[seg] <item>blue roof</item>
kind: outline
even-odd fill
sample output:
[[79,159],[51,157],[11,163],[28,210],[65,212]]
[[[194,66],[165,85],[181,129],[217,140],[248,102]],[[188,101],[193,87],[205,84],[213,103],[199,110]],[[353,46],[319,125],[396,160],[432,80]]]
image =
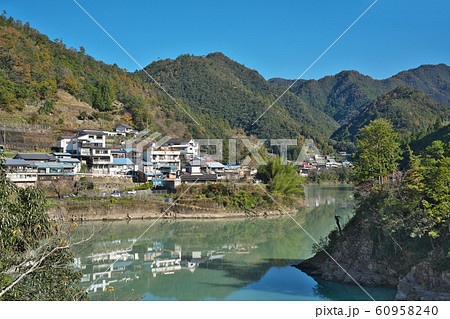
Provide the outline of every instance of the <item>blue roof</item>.
[[113,158],[113,160],[112,164],[115,165],[134,165],[134,163],[128,158]]
[[144,173],[148,176],[153,176],[162,175],[162,173],[160,172],[146,172],[148,173]]
[[137,151],[137,149],[135,148],[123,148],[122,150],[128,153],[129,152],[133,151]]
[[58,162],[37,162],[33,164],[39,168],[73,168],[73,166],[72,165],[68,163]]
[[154,166],[156,167],[155,168],[159,169],[162,168],[177,169],[178,167],[174,165],[164,164],[158,164]]

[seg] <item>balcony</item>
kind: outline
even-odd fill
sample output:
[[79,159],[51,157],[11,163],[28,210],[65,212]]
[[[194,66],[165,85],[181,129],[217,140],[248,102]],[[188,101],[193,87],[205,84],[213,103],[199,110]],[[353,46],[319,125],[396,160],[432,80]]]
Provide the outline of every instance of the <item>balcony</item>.
[[11,181],[15,183],[20,182],[36,182],[37,180],[37,175],[36,173],[32,174],[28,174],[12,173],[8,173],[7,176]]
[[112,160],[110,156],[108,155],[106,156],[101,156],[103,157],[97,156],[92,158],[92,163],[95,164],[111,164]]

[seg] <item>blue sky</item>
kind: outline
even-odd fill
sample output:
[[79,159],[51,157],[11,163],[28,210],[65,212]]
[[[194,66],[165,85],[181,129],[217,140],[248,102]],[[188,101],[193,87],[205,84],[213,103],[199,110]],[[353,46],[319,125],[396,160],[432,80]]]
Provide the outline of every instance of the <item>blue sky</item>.
[[[272,77],[297,78],[361,13],[375,0],[323,0],[319,1],[307,0],[286,1],[246,0],[209,1],[205,0],[158,0],[77,0],[143,67],[157,59],[175,58],[181,54],[203,55],[219,51],[250,68],[255,69],[267,79]],[[378,79],[388,77],[402,70],[413,68],[423,64],[450,63],[450,0],[380,0],[325,56],[304,75],[305,79],[318,78],[345,70],[353,69]],[[62,38],[65,45],[76,47],[84,46],[88,54],[107,63],[114,63],[133,72],[139,67],[71,0],[22,0],[3,0],[0,8],[15,18],[27,22],[51,38]]]

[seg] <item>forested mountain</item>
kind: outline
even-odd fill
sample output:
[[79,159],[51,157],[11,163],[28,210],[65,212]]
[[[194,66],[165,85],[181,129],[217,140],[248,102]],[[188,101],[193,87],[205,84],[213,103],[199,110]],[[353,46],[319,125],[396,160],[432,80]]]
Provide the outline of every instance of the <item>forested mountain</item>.
[[[131,73],[115,65],[109,65],[97,60],[86,54],[84,48],[69,48],[59,39],[51,40],[28,24],[0,14],[0,120],[5,121],[15,121],[48,125],[55,131],[63,129],[92,128],[110,129],[117,123],[131,124],[141,129],[147,126],[152,130],[175,136],[182,136],[226,138],[237,134],[254,135],[260,138],[312,138],[324,149],[330,149],[329,144],[346,149],[358,130],[372,119],[383,117],[390,119],[397,131],[404,135],[425,129],[439,117],[446,126],[448,119],[448,108],[441,104],[450,105],[450,67],[444,64],[428,65],[402,72],[388,79],[376,80],[355,71],[343,71],[338,74],[317,80],[300,80],[253,125],[254,121],[277,99],[293,80],[273,79],[266,81],[257,71],[249,69],[220,53],[212,53],[205,56],[180,55],[177,59],[156,60],[145,68],[177,101],[178,105],[156,85],[143,70]],[[197,120],[200,126],[195,123],[185,111]],[[411,89],[403,84],[409,85],[421,91]]]
[[[368,76],[365,76],[356,71],[343,71],[333,76],[327,76],[318,80],[300,80],[291,87],[290,91],[292,92],[308,103],[332,117],[337,121],[344,124],[348,119],[357,114],[366,105],[382,94],[396,87],[401,82],[393,80],[377,81]],[[270,79],[269,82],[285,88],[292,84],[293,80],[275,79]]]
[[449,143],[450,141],[450,124],[447,125],[439,128],[438,128],[430,133],[426,134],[422,137],[420,137],[410,143],[410,148],[415,152],[413,153],[418,154],[424,151],[428,146],[432,145],[433,141],[439,140],[443,142],[444,143]]
[[380,118],[384,118],[390,120],[393,125],[395,131],[403,137],[426,130],[437,122],[448,122],[450,115],[450,108],[433,100],[427,95],[421,91],[403,85],[380,96],[372,102],[358,115],[352,119],[349,123],[342,126],[333,134],[331,138],[340,141],[348,141],[353,142],[359,129],[370,123],[370,121]]
[[[251,70],[220,53],[211,53],[204,57],[185,55],[179,57],[175,60],[170,59],[154,62],[145,68],[148,73],[153,75],[172,95],[182,100],[191,107],[192,112],[199,116],[202,124],[215,130],[216,122],[223,119],[233,128],[241,128],[248,134],[255,134],[262,138],[294,138],[300,135],[317,139],[321,139],[329,137],[338,124],[326,114],[312,107],[288,91],[254,126],[253,122],[283,93],[283,89],[270,84],[256,70]],[[144,81],[151,81],[145,72],[141,71],[138,73]]]
[[132,124],[141,129],[149,123],[151,129],[178,134],[188,133],[195,134],[199,129],[159,88],[145,82],[138,76],[114,65],[108,65],[85,54],[84,48],[68,48],[58,38],[53,41],[26,23],[0,15],[0,113],[2,120],[13,121],[25,121],[33,123],[50,125],[53,129],[64,128],[110,128],[119,122]]
[[[424,92],[438,102],[450,106],[450,67],[444,64],[437,65],[424,65],[417,68],[401,72],[390,78],[383,80],[376,80],[368,76],[363,75],[355,71],[344,71],[332,76],[327,76],[318,80],[300,80],[292,86],[291,91],[306,102],[323,111],[342,124],[347,122],[350,118],[356,115],[366,107],[369,103],[382,94],[392,90],[400,85],[407,85]],[[276,78],[268,80],[271,83],[286,88],[293,83],[294,80],[290,80]]]

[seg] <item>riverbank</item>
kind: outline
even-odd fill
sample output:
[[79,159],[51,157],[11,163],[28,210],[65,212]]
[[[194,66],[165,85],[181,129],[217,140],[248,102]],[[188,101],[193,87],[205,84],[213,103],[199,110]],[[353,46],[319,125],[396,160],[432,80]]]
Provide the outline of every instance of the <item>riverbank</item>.
[[[61,205],[50,208],[48,212],[50,219],[54,220],[61,218],[71,221],[89,221],[112,220],[136,220],[161,218],[166,219],[214,219],[244,217],[259,217],[285,215],[284,211],[280,209],[256,210],[232,210],[224,209],[199,207],[176,203],[172,205],[161,202],[148,203],[124,204],[118,205],[114,204],[93,206],[69,206]],[[289,209],[288,213],[293,214],[298,212],[297,209]]]
[[311,258],[293,266],[311,276],[332,282],[355,284],[354,279],[361,285],[373,287],[392,287],[397,289],[396,300],[450,300],[450,273],[448,268],[439,269],[435,262],[445,257],[445,252],[441,249],[436,247],[420,257],[399,247],[388,256],[380,247],[380,239],[373,235],[373,231],[370,224],[360,216],[354,216],[345,227],[341,236],[335,233],[331,237],[329,243],[324,245],[325,250],[330,254],[334,261],[324,251],[320,251]]

